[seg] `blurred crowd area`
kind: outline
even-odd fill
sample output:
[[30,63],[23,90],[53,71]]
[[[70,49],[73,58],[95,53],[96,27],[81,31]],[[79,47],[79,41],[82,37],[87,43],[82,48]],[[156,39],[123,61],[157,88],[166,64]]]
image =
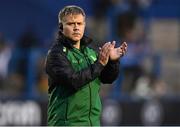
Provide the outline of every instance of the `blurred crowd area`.
[[87,15],[86,34],[94,39],[94,43],[92,45],[96,47],[107,41],[111,41],[115,40],[118,47],[124,40],[128,43],[128,52],[120,61],[120,73],[116,81],[112,84],[102,84],[102,88],[100,93],[103,98],[125,99],[130,98],[138,99],[159,98],[164,97],[175,98],[180,95],[180,24],[179,20],[180,16],[180,0],[91,0],[79,0],[75,1],[69,0],[59,1],[50,1],[46,0],[30,1],[16,0],[12,1],[8,0],[1,0],[0,9],[0,84],[0,98],[16,98],[29,99],[33,98],[40,99],[47,99],[48,81],[44,66],[46,54],[56,35],[58,23],[57,18],[58,13],[61,8],[66,5],[73,4],[81,6],[86,11]]

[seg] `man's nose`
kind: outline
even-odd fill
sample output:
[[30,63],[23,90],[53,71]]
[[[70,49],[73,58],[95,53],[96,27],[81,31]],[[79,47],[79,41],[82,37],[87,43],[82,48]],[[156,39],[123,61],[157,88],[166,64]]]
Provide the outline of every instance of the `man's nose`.
[[74,24],[74,30],[78,30],[78,24]]

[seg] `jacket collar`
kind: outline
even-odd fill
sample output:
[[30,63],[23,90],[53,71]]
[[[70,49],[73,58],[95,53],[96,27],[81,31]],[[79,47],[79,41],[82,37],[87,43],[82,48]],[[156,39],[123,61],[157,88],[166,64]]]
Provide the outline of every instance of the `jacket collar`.
[[[62,32],[59,32],[57,40],[58,43],[62,43],[65,47],[72,48],[73,48],[73,44],[72,40],[64,36]],[[80,41],[81,45],[81,46],[85,46],[89,45],[92,41],[92,39],[84,35]]]

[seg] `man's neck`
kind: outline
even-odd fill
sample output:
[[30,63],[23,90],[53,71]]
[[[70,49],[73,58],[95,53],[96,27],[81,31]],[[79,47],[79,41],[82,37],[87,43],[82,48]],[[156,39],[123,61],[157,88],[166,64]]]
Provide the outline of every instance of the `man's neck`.
[[80,49],[80,41],[77,42],[77,43],[72,46],[78,49]]

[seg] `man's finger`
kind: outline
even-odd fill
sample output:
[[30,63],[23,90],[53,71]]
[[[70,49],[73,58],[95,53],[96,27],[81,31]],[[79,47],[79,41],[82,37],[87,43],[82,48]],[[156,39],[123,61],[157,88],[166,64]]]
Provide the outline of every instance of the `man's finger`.
[[111,46],[110,42],[106,43],[102,48],[102,53],[103,51],[106,55],[106,52],[109,52],[110,44]]
[[124,42],[121,44],[125,47],[127,47],[127,43],[125,42]]
[[116,41],[113,41],[111,44],[111,48],[114,48],[116,43]]

